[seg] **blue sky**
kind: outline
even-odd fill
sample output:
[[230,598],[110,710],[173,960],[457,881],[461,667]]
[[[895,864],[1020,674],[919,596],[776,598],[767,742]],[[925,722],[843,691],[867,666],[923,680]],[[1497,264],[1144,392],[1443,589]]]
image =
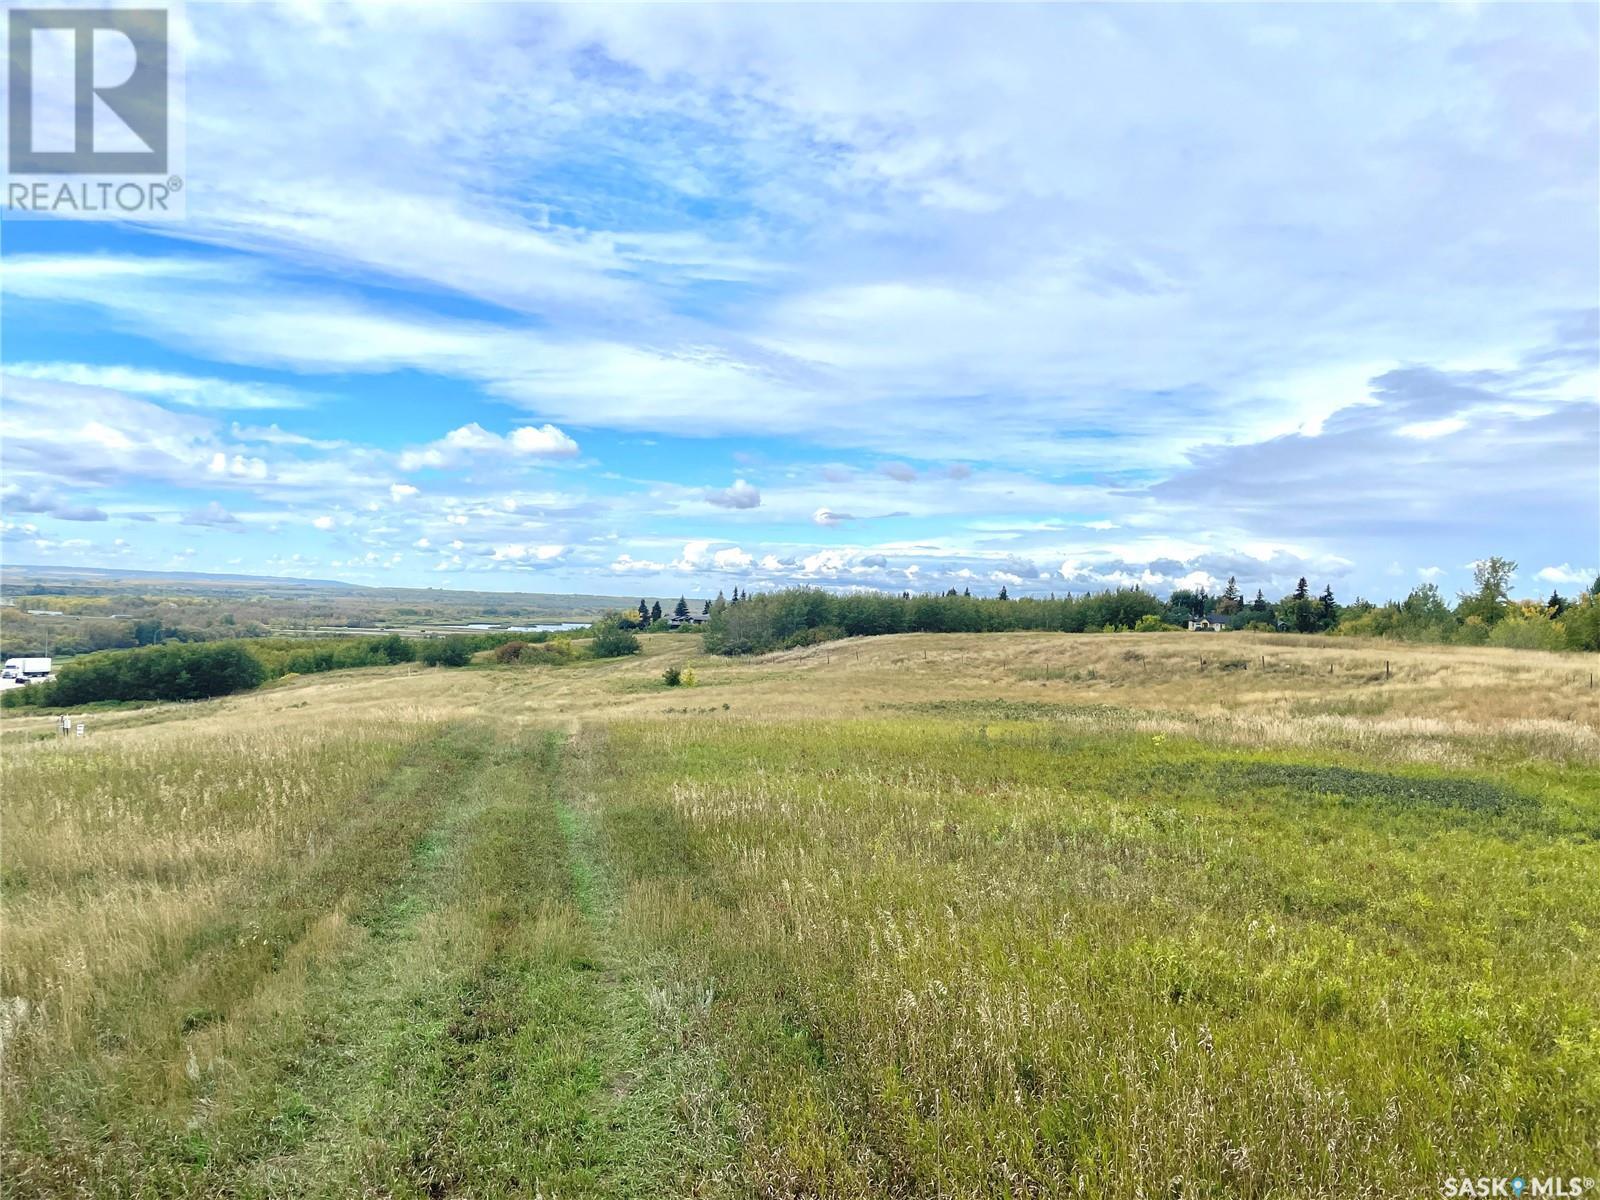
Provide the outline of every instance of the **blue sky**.
[[1520,561],[1519,592],[1587,585],[1600,565],[1600,197],[1596,5],[807,6],[192,5],[179,25],[187,68],[187,219],[155,225],[30,220],[3,227],[4,560],[295,575],[397,585],[669,595],[788,585],[1059,593],[1132,583],[1159,590],[1227,579],[1281,596],[1301,574],[1345,597],[1401,595],[1421,581],[1457,589],[1489,553]]

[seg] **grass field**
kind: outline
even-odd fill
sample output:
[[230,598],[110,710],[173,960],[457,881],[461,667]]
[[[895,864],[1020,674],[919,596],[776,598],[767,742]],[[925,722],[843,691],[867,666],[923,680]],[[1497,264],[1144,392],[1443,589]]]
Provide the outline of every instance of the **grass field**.
[[[693,635],[655,636],[639,660],[444,672],[401,667],[294,680],[237,698],[92,715],[88,739],[56,742],[47,716],[8,717],[3,726],[4,1193],[17,1196],[881,1196],[1342,1197],[1436,1195],[1450,1175],[1600,1176],[1600,706],[1587,662],[1571,656],[1274,637],[1016,635],[875,638],[733,662],[701,656]],[[700,686],[668,690],[661,668],[691,662]]]

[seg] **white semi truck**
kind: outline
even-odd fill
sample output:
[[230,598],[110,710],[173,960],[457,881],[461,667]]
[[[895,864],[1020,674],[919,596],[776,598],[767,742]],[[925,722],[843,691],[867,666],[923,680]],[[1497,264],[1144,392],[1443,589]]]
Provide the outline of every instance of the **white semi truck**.
[[52,659],[48,657],[24,657],[5,660],[0,672],[0,678],[16,683],[23,684],[49,679],[52,674]]

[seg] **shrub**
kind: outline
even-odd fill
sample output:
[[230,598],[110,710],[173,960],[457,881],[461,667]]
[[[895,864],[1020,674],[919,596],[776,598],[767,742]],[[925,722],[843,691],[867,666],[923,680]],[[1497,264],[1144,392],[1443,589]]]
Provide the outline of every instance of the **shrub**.
[[394,664],[415,661],[415,651],[412,644],[398,634],[390,634],[374,639],[371,644],[374,653],[389,663]]
[[1133,627],[1135,632],[1167,632],[1180,631],[1180,627],[1165,621],[1158,614],[1148,613],[1141,616]]
[[451,635],[442,639],[423,641],[417,651],[417,660],[427,665],[453,667],[461,667],[469,664],[474,648],[472,640],[462,635]]
[[520,661],[529,649],[528,643],[518,640],[503,643],[493,649],[493,655],[494,661],[504,664]]
[[522,661],[553,665],[573,661],[579,657],[578,648],[570,638],[563,637],[538,645],[530,645],[523,654]]
[[1570,650],[1589,651],[1600,651],[1600,596],[1591,593],[1580,598],[1578,602],[1568,608],[1559,622],[1563,635],[1565,647]]
[[591,655],[596,658],[609,658],[629,656],[640,652],[641,645],[637,637],[631,630],[623,626],[619,617],[613,616],[595,623],[590,648]]
[[683,671],[677,666],[669,666],[663,671],[662,676],[663,683],[668,687],[677,687],[682,683]]
[[681,672],[680,677],[681,685],[685,687],[692,687],[696,686],[697,680],[697,676],[691,667],[684,667]]
[[1492,628],[1488,638],[1489,645],[1534,650],[1561,650],[1565,645],[1564,631],[1553,622],[1543,618],[1525,619],[1518,617],[1507,617]]

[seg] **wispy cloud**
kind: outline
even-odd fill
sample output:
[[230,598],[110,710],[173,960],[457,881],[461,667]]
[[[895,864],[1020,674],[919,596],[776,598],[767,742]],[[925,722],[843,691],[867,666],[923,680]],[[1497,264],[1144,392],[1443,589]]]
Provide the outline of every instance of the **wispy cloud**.
[[[1372,587],[1496,550],[1570,574],[1597,540],[1597,264],[1597,179],[1592,17],[1562,6],[1014,8],[1003,22],[963,8],[653,7],[351,4],[188,9],[190,160],[208,165],[183,222],[158,230],[8,232],[5,259],[6,397],[6,502],[62,554],[113,553],[70,532],[127,531],[145,553],[313,570],[387,579],[538,571],[542,587],[610,579],[801,581],[836,587],[1165,585],[1235,572],[1271,588],[1288,572]],[[213,506],[242,520],[176,527]],[[95,351],[65,362],[63,326]]]

